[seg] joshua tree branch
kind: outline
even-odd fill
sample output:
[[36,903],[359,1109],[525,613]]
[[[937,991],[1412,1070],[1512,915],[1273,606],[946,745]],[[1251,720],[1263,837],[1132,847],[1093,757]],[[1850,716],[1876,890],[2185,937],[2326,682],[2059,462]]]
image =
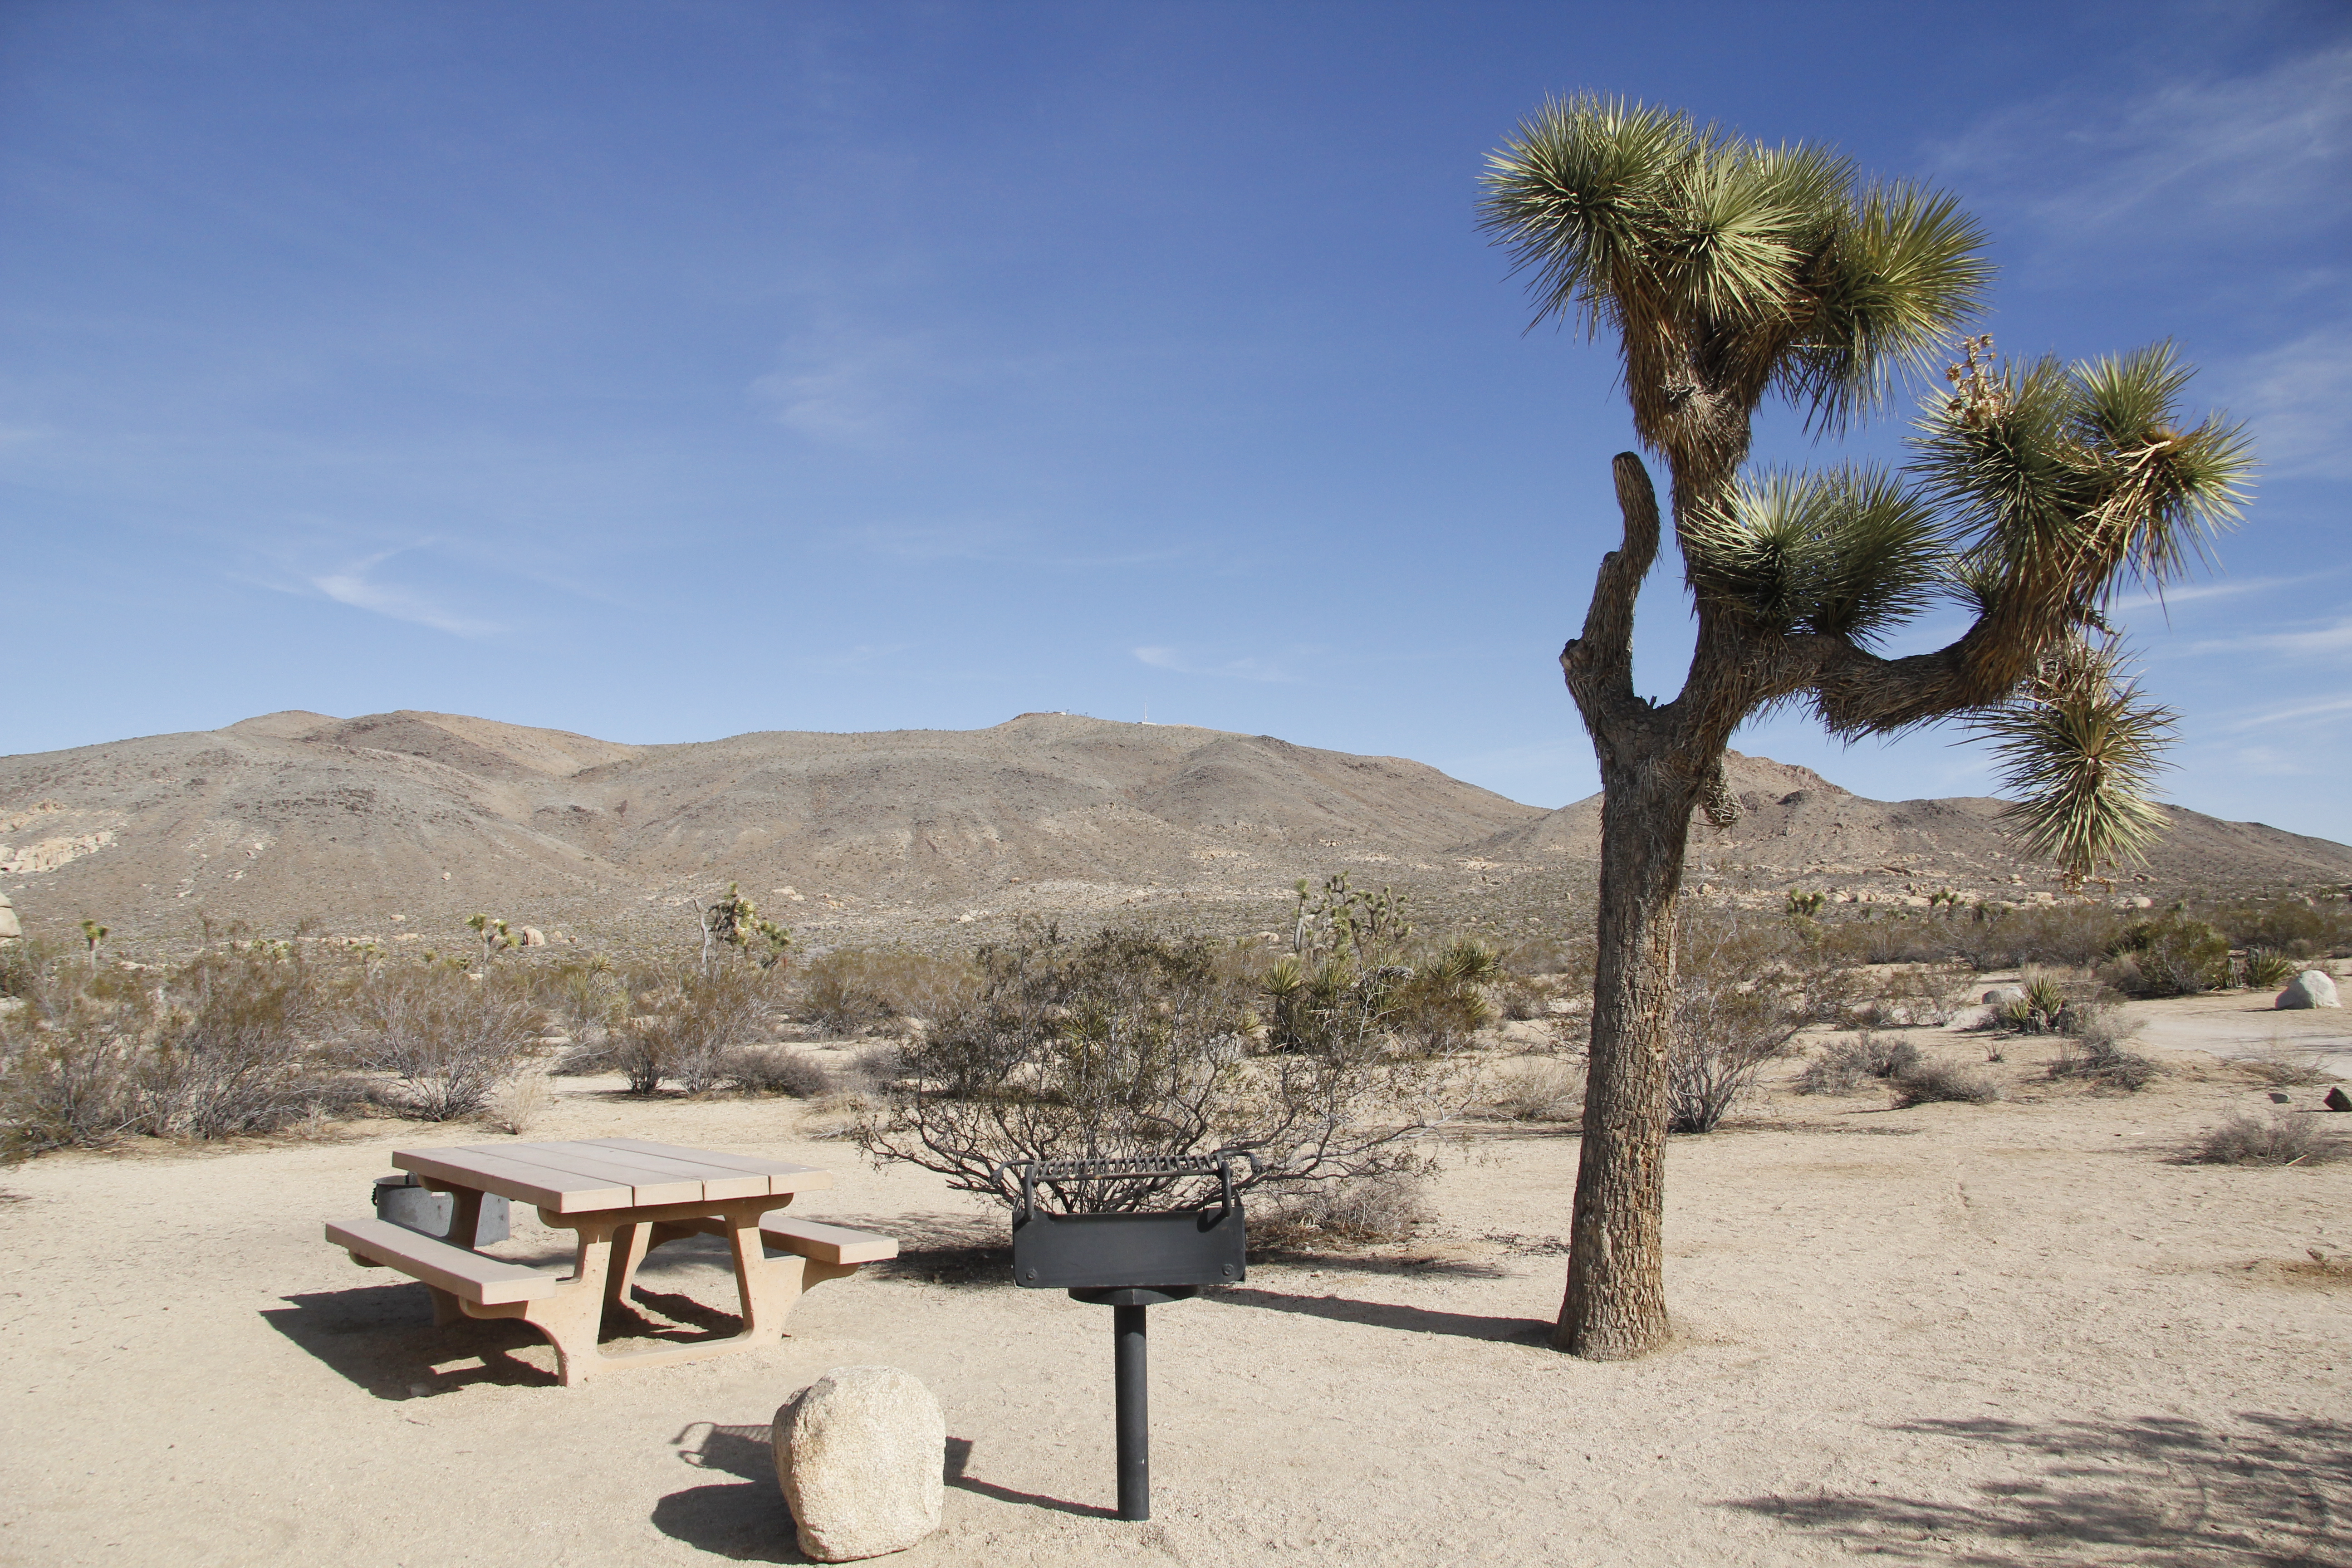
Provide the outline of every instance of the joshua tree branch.
[[1622,545],[1603,557],[1581,635],[1566,645],[1559,658],[1569,689],[1597,732],[1604,717],[1614,717],[1639,704],[1632,683],[1632,642],[1635,605],[1641,584],[1654,563],[1660,542],[1660,514],[1654,489],[1638,455],[1625,451],[1613,459],[1615,488],[1625,526]]

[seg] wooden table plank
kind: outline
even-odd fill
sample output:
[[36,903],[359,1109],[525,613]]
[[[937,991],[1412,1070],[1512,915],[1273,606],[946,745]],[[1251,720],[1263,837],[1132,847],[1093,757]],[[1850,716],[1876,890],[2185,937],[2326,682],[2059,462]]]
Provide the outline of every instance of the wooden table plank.
[[646,1173],[641,1180],[694,1181],[700,1185],[700,1198],[714,1201],[764,1195],[769,1192],[766,1175],[745,1173],[706,1160],[698,1150],[662,1153],[619,1147],[604,1141],[572,1141],[531,1144],[529,1148],[562,1152],[601,1163]]
[[763,1175],[769,1179],[767,1193],[781,1194],[829,1189],[834,1185],[829,1171],[758,1156],[679,1147],[631,1138],[611,1138],[584,1141],[590,1143],[645,1153],[687,1158],[733,1170]]
[[578,1213],[631,1206],[635,1202],[634,1185],[575,1175],[568,1177],[551,1169],[471,1148],[445,1148],[435,1150],[399,1150],[391,1156],[394,1167],[424,1176],[488,1192],[560,1213]]
[[703,1202],[709,1196],[701,1179],[656,1171],[642,1163],[607,1156],[614,1152],[555,1142],[473,1146],[468,1152],[494,1154],[520,1163],[537,1166],[559,1175],[599,1182],[627,1183],[634,1196],[627,1206],[651,1206]]

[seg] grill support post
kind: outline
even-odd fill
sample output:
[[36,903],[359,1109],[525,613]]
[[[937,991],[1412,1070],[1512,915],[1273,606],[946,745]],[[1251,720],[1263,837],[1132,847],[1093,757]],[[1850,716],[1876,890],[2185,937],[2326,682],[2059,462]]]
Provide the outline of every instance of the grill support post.
[[1149,1450],[1149,1414],[1147,1306],[1118,1304],[1114,1306],[1118,1496],[1118,1517],[1123,1521],[1147,1521],[1150,1516]]

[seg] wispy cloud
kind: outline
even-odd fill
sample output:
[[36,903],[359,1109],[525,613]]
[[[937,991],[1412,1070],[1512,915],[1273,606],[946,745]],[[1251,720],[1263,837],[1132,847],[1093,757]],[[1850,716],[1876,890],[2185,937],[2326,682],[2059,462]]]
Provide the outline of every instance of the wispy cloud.
[[388,551],[367,558],[341,571],[305,578],[310,588],[338,603],[463,637],[475,638],[494,636],[508,629],[498,624],[459,615],[405,587],[372,580],[367,574],[402,551]]
[[1155,646],[1136,647],[1132,651],[1135,658],[1147,666],[1182,674],[1266,682],[1296,682],[1304,678],[1274,660],[1253,656],[1225,660],[1198,661],[1174,647]]
[[[2229,79],[2181,79],[2152,84],[2137,94],[2096,102],[2073,92],[2000,110],[1938,151],[1948,172],[1990,190],[2016,191],[2055,239],[2091,244],[2127,244],[2142,224],[2230,235],[2210,226],[2259,212],[2264,236],[2274,238],[2281,224],[2337,222],[2352,142],[2352,47],[2339,47],[2284,61],[2263,72]],[[2062,184],[2051,181],[2050,170],[2087,171]]]
[[1067,363],[1066,356],[1049,353],[1004,354],[950,341],[935,332],[877,331],[826,321],[786,343],[775,370],[752,381],[750,391],[779,424],[814,441],[852,447],[885,450],[914,437],[950,404],[963,412],[997,407],[1008,397]]
[[2326,479],[2352,479],[2352,323],[2338,322],[2315,331],[2295,341],[2240,361],[2225,373],[2233,409],[2254,427],[2257,450],[2268,473]]
[[2304,629],[2253,634],[2237,637],[2202,640],[2191,646],[2191,654],[2241,651],[2268,651],[2305,657],[2352,651],[2352,616],[2344,616],[2326,625],[2315,625]]
[[2294,723],[2298,721],[2329,716],[2352,710],[2352,693],[2303,701],[2285,707],[2270,710],[2240,720],[2221,727],[2224,733],[2232,733]]
[[[2233,596],[2285,585],[2291,581],[2308,583],[2312,578],[2294,579],[2268,577],[2214,582],[2187,586],[2168,586],[2160,595],[2146,589],[2121,600],[2119,608],[2126,613],[2137,609],[2164,609],[2209,599]],[[2334,572],[2314,575],[2335,575]]]
[[788,346],[778,369],[752,382],[752,395],[772,405],[774,420],[801,435],[827,443],[861,447],[885,444],[911,423],[943,372],[931,339],[922,334],[855,334],[835,330],[813,334]]

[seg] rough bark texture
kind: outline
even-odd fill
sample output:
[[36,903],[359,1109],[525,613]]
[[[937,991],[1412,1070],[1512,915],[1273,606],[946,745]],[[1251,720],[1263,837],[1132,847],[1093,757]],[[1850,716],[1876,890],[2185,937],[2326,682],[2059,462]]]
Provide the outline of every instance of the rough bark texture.
[[1713,765],[1693,768],[1680,715],[1641,700],[1631,684],[1634,601],[1660,545],[1660,522],[1655,493],[1639,458],[1627,452],[1614,459],[1616,489],[1624,521],[1624,544],[1604,557],[1582,635],[1561,651],[1562,670],[1594,741],[1604,788],[1598,960],[1583,1136],[1572,1222],[1569,1279],[1554,1342],[1562,1349],[1599,1360],[1633,1356],[1656,1347],[1668,1332],[1662,1278],[1663,1153],[1666,1125],[1665,1034],[1674,982],[1675,910],[1691,809],[1716,773]]

